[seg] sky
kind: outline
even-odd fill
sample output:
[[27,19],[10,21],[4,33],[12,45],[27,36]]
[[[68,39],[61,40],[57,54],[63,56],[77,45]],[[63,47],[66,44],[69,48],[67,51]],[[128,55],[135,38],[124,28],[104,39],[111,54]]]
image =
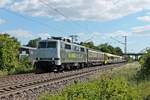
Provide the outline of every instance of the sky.
[[22,45],[26,44],[30,40],[38,37],[42,37],[42,40],[52,36],[59,36],[68,38],[71,35],[78,35],[79,42],[84,41],[82,42],[86,42],[93,41],[97,45],[107,43],[116,47],[118,46],[124,50],[124,45],[120,43],[124,43],[124,37],[122,36],[127,36],[127,52],[140,52],[144,49],[150,46],[150,0],[0,0],[0,34],[7,33],[15,37],[20,41]]

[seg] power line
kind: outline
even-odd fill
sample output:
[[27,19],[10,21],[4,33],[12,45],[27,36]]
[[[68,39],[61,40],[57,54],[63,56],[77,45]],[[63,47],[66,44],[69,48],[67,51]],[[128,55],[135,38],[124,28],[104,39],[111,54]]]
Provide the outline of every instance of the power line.
[[74,43],[78,41],[77,37],[79,36],[77,35],[72,35],[68,36],[71,37],[72,43]]
[[[52,26],[50,26],[47,24],[34,19],[30,18],[18,13],[14,12],[11,11],[5,8],[1,8],[0,10],[2,10],[8,13],[12,14],[16,16],[18,16],[24,19],[32,22],[37,23],[42,26],[43,26],[48,29],[51,29],[52,31]],[[53,26],[53,30],[57,30],[54,28]],[[61,30],[59,29],[59,31],[63,31]]]
[[124,38],[124,44],[123,42],[116,39],[112,37],[110,38],[118,42],[119,43],[124,45],[124,53],[126,58],[127,50],[127,36],[123,36]]
[[121,44],[125,45],[125,43],[123,43],[123,42],[116,39],[112,37],[109,37],[112,39],[116,41]]
[[40,2],[44,5],[48,7],[46,8],[49,8],[54,11],[61,15],[62,16],[66,18],[69,18],[67,16],[62,13],[57,9],[52,7],[52,6],[49,5],[45,2],[41,0],[38,1]]
[[84,41],[85,43],[89,41],[91,41],[94,36],[93,36],[88,39]]
[[113,3],[116,7],[116,4],[120,2],[122,0],[117,0]]
[[0,10],[2,10],[8,13],[10,13],[16,16],[22,17],[23,19],[31,21],[35,23],[37,23],[48,28],[49,28],[48,24],[43,23],[34,19],[32,19],[28,17],[26,17],[21,14],[16,13],[9,10],[5,8],[1,8]]
[[[117,6],[117,2],[118,3],[121,1],[119,0],[115,0],[117,1],[113,2],[114,6]],[[122,44],[125,44],[123,43],[120,41],[119,41],[112,37],[108,37]],[[93,34],[91,37],[92,38],[90,38],[85,41],[89,40],[88,41],[92,39],[94,36]],[[101,15],[105,13],[105,11],[103,11]]]
[[[49,7],[48,11],[50,9],[54,11],[60,15],[67,19],[70,19],[70,17],[69,17],[61,12],[61,11],[53,7],[51,6],[53,5],[46,4],[48,3],[41,0],[38,1],[42,2],[40,3],[46,6],[48,9]],[[82,28],[82,25],[75,23],[72,22],[72,23],[78,25],[76,26],[81,26]],[[87,30],[88,30],[88,28],[84,29]]]

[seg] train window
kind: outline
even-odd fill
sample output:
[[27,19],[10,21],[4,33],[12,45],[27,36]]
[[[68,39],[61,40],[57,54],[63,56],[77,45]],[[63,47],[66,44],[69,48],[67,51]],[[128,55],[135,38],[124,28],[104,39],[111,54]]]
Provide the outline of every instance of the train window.
[[62,47],[60,48],[64,48],[64,44],[62,42],[60,46]]
[[75,51],[79,51],[80,48],[77,46],[73,46],[73,50]]
[[85,52],[85,49],[83,48],[81,48],[81,52]]
[[49,40],[47,47],[48,48],[56,48],[56,42],[50,41]]
[[67,44],[65,44],[65,49],[71,49],[71,45]]
[[38,48],[46,48],[46,42],[39,42]]

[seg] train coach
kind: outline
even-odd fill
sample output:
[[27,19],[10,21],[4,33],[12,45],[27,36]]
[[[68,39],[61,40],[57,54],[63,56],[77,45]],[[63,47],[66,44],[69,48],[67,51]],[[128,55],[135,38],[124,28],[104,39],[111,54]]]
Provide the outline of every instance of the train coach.
[[29,59],[28,60],[28,61],[34,63],[35,59],[35,56],[36,48],[29,47],[25,46],[21,46],[19,50],[19,60]]
[[87,48],[87,62],[88,66],[99,65],[100,65],[104,64],[105,60],[105,53],[95,50]]
[[116,55],[108,53],[105,53],[105,56],[106,60],[105,58],[106,64],[108,64],[119,63],[124,61],[124,58],[121,56]]
[[42,40],[38,43],[38,47],[36,51],[36,58],[35,65],[34,63],[37,72],[53,71],[57,71],[68,70],[80,68],[96,65],[100,65],[104,64],[121,62],[121,56],[118,56],[102,52],[90,49],[80,45],[72,43],[66,40],[67,39],[57,38],[54,37],[46,40]]

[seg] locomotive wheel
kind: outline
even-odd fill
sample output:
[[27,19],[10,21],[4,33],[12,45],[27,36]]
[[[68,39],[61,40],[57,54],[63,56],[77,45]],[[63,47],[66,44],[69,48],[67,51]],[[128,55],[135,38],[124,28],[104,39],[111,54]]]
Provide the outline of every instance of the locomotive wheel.
[[85,66],[83,62],[81,65],[81,68],[84,68]]
[[40,68],[39,70],[39,64],[37,63],[34,64],[35,72],[37,74],[43,73],[42,72]]
[[66,68],[67,70],[71,70],[71,68],[69,64],[66,64]]
[[36,74],[40,74],[44,72],[45,71],[40,70],[42,69],[36,68],[35,71]]
[[64,71],[65,67],[63,64],[59,66],[58,65],[58,69],[60,72]]

